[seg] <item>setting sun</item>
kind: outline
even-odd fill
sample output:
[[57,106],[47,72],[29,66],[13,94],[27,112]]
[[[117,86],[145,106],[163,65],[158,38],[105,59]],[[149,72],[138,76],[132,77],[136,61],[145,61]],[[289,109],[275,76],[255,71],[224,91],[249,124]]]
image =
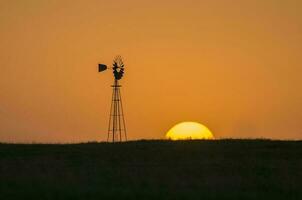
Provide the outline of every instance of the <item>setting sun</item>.
[[166,138],[174,140],[199,139],[214,139],[214,137],[210,130],[205,126],[199,123],[195,122],[183,122],[174,126],[167,132],[166,137]]

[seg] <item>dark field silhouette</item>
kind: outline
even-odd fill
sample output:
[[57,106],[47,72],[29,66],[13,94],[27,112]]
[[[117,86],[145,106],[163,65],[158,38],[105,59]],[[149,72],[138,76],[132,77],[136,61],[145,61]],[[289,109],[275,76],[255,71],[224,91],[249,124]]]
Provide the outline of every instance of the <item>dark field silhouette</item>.
[[60,145],[34,144],[30,145],[12,144],[0,144],[0,199],[6,200],[13,199],[82,199],[86,200],[95,199],[224,199],[302,199],[302,141],[239,140],[218,140],[216,141],[140,141],[115,144],[105,143],[93,143]]

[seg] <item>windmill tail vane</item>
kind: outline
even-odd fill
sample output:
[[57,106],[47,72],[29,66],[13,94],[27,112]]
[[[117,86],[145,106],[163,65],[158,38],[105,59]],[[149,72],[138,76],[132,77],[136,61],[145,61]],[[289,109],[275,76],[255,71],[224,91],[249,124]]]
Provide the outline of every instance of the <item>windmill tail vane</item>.
[[102,72],[108,69],[112,69],[113,70],[114,80],[114,84],[110,86],[113,88],[112,95],[110,111],[107,137],[107,141],[118,142],[127,141],[127,136],[126,127],[123,108],[121,93],[120,89],[121,85],[119,83],[119,79],[120,81],[123,77],[124,73],[124,64],[123,60],[121,56],[116,56],[113,61],[112,67],[107,67],[107,65],[101,64],[98,65],[99,70],[97,71]]

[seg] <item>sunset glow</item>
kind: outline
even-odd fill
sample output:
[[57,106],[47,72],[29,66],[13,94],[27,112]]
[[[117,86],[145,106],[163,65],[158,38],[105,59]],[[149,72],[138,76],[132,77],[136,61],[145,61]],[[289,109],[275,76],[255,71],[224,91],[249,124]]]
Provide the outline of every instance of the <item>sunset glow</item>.
[[142,1],[138,0],[116,1],[101,0],[77,1],[6,0],[0,2],[1,21],[0,26],[0,67],[0,142],[30,142],[56,143],[92,141],[107,141],[108,125],[112,93],[113,75],[109,70],[99,74],[97,67],[98,63],[107,64],[109,68],[115,55],[121,55],[124,59],[125,73],[120,83],[128,135],[130,140],[161,138],[174,123],[186,119],[209,123],[217,138],[249,138],[302,139],[301,127],[302,109],[302,66],[301,54],[302,50],[302,1],[292,0],[244,0],[207,0],[203,1],[167,0]]

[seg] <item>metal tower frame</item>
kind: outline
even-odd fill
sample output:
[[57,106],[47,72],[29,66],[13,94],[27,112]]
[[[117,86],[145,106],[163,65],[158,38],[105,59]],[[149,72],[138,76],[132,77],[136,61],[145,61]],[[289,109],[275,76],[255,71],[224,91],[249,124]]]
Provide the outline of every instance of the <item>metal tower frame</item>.
[[117,78],[116,80],[115,78],[114,83],[111,87],[113,88],[111,106],[110,110],[109,123],[108,129],[107,142],[109,141],[116,142],[127,141],[127,136],[125,122],[123,109],[121,93],[120,91],[121,85],[119,85]]

